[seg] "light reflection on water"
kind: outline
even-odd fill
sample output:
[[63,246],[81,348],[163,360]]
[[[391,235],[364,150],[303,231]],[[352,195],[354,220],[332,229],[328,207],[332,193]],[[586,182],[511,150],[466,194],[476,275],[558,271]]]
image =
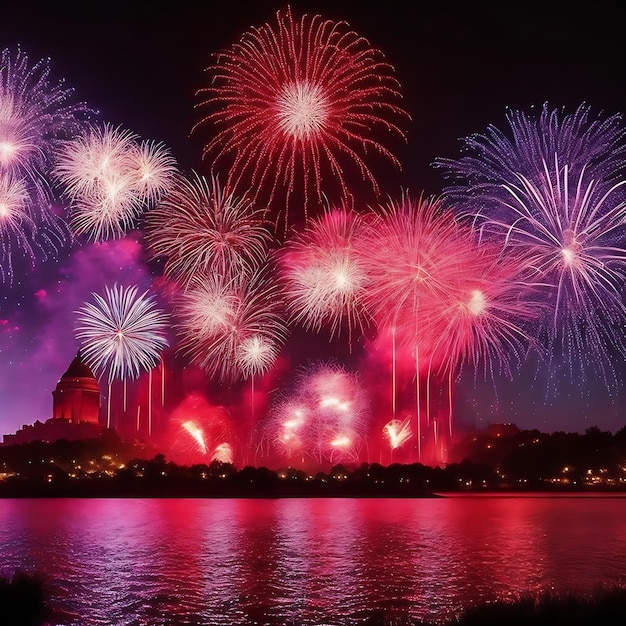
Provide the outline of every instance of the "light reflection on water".
[[420,619],[441,621],[473,603],[549,589],[586,591],[600,584],[622,584],[626,579],[626,498],[455,497],[436,499],[122,499],[0,500],[0,574],[20,569],[45,575],[55,608],[65,615],[54,622],[70,626],[195,624],[218,625],[259,624],[356,624],[373,615],[384,616],[387,624]]

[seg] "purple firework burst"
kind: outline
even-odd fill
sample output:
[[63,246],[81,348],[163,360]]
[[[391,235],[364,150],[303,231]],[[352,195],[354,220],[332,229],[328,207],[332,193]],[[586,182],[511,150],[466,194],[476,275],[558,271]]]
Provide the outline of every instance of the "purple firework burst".
[[69,239],[69,231],[63,219],[55,213],[53,206],[56,199],[51,182],[51,172],[58,150],[82,128],[83,124],[94,114],[83,102],[73,102],[73,89],[66,87],[63,81],[54,81],[51,77],[50,59],[43,59],[32,65],[22,49],[4,49],[0,55],[0,279],[4,282],[12,282],[15,260],[26,261],[29,265],[55,254]]
[[544,107],[537,117],[514,111],[508,113],[509,135],[491,126],[484,135],[473,135],[465,140],[465,153],[458,159],[438,159],[436,166],[442,168],[449,183],[445,193],[448,201],[474,220],[483,237],[500,243],[503,253],[521,255],[528,278],[543,285],[545,298],[549,305],[541,329],[555,363],[560,358],[569,363],[569,372],[583,374],[591,367],[612,387],[611,354],[626,356],[623,323],[626,313],[622,297],[626,268],[626,181],[623,176],[626,164],[626,132],[620,116],[591,118],[588,106],[582,106],[570,116]]

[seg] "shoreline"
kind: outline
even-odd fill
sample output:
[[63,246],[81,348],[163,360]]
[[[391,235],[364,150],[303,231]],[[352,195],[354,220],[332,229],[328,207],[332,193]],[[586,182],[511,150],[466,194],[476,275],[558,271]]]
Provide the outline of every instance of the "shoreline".
[[126,499],[313,499],[336,498],[391,499],[420,499],[507,498],[626,498],[626,490],[595,490],[588,489],[570,490],[489,490],[457,491],[406,489],[373,490],[348,488],[344,489],[333,486],[327,489],[296,489],[287,487],[282,489],[242,488],[237,489],[183,488],[174,489],[161,486],[133,489],[120,489],[113,485],[76,487],[68,488],[53,486],[27,486],[14,483],[10,486],[0,485],[0,499],[96,499],[103,498]]

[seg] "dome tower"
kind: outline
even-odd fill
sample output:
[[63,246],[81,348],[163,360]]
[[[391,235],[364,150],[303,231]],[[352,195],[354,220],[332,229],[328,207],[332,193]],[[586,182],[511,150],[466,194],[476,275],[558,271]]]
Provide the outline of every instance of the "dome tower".
[[100,390],[98,382],[90,368],[83,361],[79,351],[59,381],[53,393],[53,418],[59,418],[66,419],[73,423],[85,422],[99,424]]

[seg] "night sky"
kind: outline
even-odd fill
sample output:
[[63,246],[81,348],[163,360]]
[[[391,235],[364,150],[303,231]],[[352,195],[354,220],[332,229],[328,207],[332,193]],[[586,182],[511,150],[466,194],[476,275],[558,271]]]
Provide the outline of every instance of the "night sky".
[[[406,143],[393,147],[403,167],[379,182],[385,194],[395,195],[402,188],[435,195],[444,183],[432,164],[437,157],[457,157],[462,138],[492,124],[504,129],[506,107],[529,112],[545,104],[572,112],[584,102],[598,115],[626,112],[626,56],[623,48],[626,7],[614,2],[528,2],[524,3],[391,1],[368,4],[361,1],[291,2],[294,12],[318,13],[330,20],[343,20],[383,52],[396,71],[410,120]],[[169,147],[182,171],[207,171],[200,155],[208,134],[189,135],[198,118],[195,91],[207,84],[206,69],[212,54],[235,42],[246,29],[272,21],[285,2],[264,1],[180,2],[5,2],[0,11],[0,49],[20,46],[32,62],[50,56],[53,78],[63,78],[103,121],[131,130],[142,138],[162,142]],[[78,349],[73,334],[73,312],[94,292],[115,281],[132,282],[147,290],[157,270],[146,262],[146,255],[135,232],[123,240],[97,245],[77,244],[54,260],[38,264],[34,272],[20,273],[18,264],[14,286],[0,285],[0,433],[13,432],[23,424],[51,417],[51,391]],[[544,366],[528,363],[512,380],[476,381],[469,372],[456,387],[456,421],[478,426],[492,422],[513,421],[520,427],[583,432],[592,425],[615,432],[626,424],[623,388],[609,393],[599,381],[549,376]],[[626,370],[622,356],[613,364],[621,380]]]

